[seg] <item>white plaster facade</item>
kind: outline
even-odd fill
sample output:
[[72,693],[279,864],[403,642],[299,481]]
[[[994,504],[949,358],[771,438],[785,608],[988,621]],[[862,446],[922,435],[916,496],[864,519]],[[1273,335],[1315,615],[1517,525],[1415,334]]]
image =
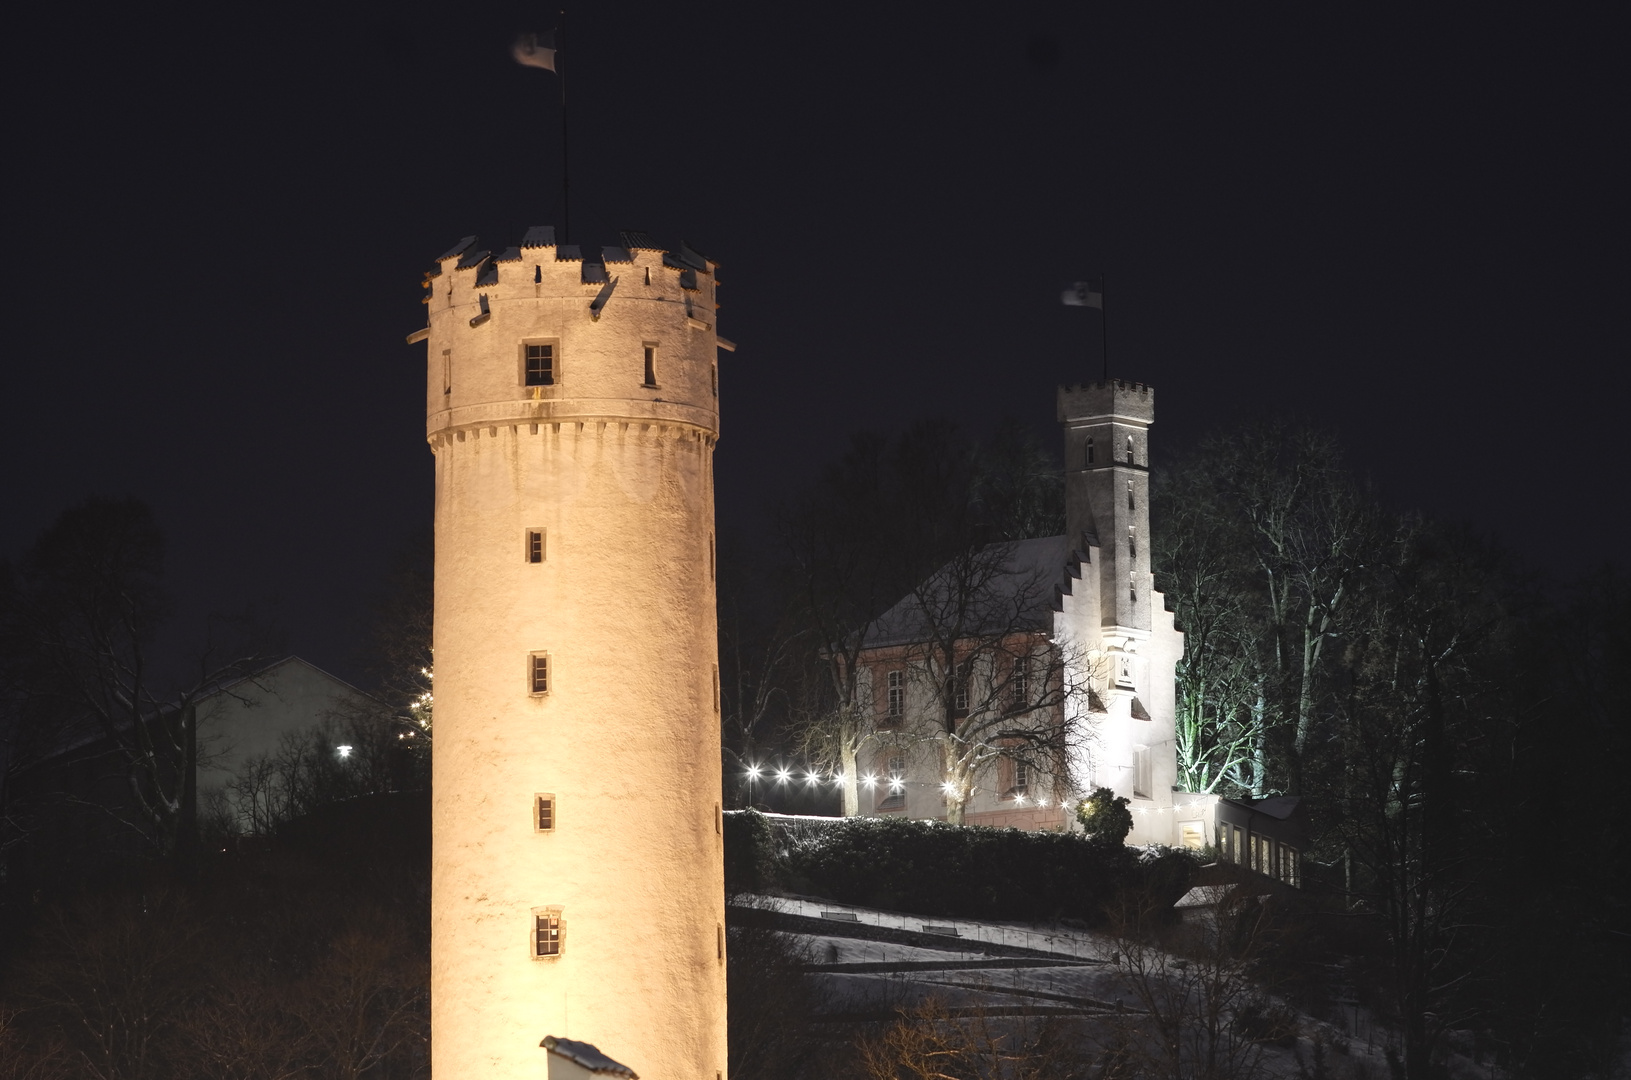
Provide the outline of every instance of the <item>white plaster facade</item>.
[[[966,824],[1062,829],[1077,828],[1073,808],[1083,795],[1101,785],[1130,800],[1134,823],[1128,844],[1181,844],[1200,822],[1208,844],[1214,834],[1213,797],[1176,793],[1175,674],[1184,641],[1154,584],[1149,561],[1148,430],[1154,419],[1154,390],[1142,384],[1112,381],[1058,389],[1057,411],[1064,437],[1067,535],[1023,542],[1014,547],[1015,566],[1046,565],[1057,589],[1051,611],[1039,612],[1034,630],[1053,645],[1070,669],[1065,680],[1071,688],[1060,709],[1036,722],[1069,722],[1077,732],[1059,775],[1032,778],[1023,793],[1014,791],[1012,766],[999,761],[987,767],[965,809]],[[893,643],[868,650],[864,659],[882,736],[863,752],[860,812],[927,818],[946,815],[938,757],[926,742],[892,738],[891,728],[924,731],[937,722],[938,699],[908,677],[905,716],[890,724],[885,685],[891,670],[901,670],[900,650]],[[883,765],[893,756],[903,767],[897,774]]]
[[[409,340],[428,340],[427,434],[435,456],[435,717],[432,822],[432,1072],[436,1080],[535,1080],[545,1072],[543,1035],[591,1042],[645,1078],[717,1078],[726,1072],[723,864],[714,564],[713,450],[718,433],[717,333],[713,325],[716,264],[686,251],[670,257],[638,235],[624,234],[629,248],[586,252],[556,245],[552,230],[534,227],[521,244],[491,258],[467,240],[443,257],[427,282],[430,325]],[[559,955],[535,956],[538,912],[559,915]],[[528,386],[528,344],[551,346],[551,379]],[[551,829],[538,829],[537,795],[553,796]],[[598,312],[590,306],[606,292],[601,272],[617,282]],[[546,659],[545,686],[533,682],[538,657]]]
[[276,755],[286,736],[300,734],[319,727],[348,703],[364,696],[356,688],[297,656],[290,656],[244,679],[229,684],[196,701],[199,760],[196,781],[200,806],[217,797],[238,819],[242,833],[251,832],[251,813],[238,807],[231,783],[251,758]]

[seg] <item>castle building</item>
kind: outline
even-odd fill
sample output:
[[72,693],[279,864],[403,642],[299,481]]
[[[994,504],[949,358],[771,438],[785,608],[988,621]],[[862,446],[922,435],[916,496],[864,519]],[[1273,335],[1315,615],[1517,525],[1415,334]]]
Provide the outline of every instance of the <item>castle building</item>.
[[551,227],[533,227],[518,245],[493,251],[466,237],[426,276],[428,325],[408,339],[427,342],[427,436],[435,456],[435,708],[432,829],[432,1071],[437,1079],[534,1080],[565,1059],[558,1047],[590,1044],[621,1068],[644,1077],[720,1080],[726,1068],[725,951],[712,458],[718,435],[718,348],[732,349],[715,328],[716,263],[685,247],[667,253],[643,233],[623,232],[620,246],[589,248],[557,244]]
[[[1127,842],[1203,846],[1214,843],[1216,798],[1176,792],[1175,674],[1184,638],[1155,588],[1150,568],[1148,435],[1154,416],[1154,390],[1142,384],[1111,381],[1058,389],[1057,413],[1064,435],[1067,534],[993,548],[1003,564],[977,576],[985,593],[946,607],[983,612],[962,639],[951,692],[942,687],[943,672],[926,677],[927,607],[935,605],[936,588],[918,589],[870,628],[862,660],[872,691],[878,729],[858,767],[860,812],[926,818],[947,817],[948,801],[960,797],[964,823],[1068,830],[1074,825],[1074,805],[1100,786],[1130,800],[1135,825]],[[970,783],[957,777],[949,758],[974,754],[964,718],[983,709],[999,713],[980,736],[991,750]]]

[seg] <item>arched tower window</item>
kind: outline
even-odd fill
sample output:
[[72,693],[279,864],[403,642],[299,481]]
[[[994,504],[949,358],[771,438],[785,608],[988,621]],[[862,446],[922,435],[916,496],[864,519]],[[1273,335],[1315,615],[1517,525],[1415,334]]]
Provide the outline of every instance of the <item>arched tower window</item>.
[[1133,438],[1130,434],[1126,439],[1126,446],[1127,462],[1129,465],[1134,464],[1134,442]]
[[1084,448],[1084,464],[1091,467],[1095,462],[1095,454],[1094,441],[1092,437],[1088,437],[1085,441]]

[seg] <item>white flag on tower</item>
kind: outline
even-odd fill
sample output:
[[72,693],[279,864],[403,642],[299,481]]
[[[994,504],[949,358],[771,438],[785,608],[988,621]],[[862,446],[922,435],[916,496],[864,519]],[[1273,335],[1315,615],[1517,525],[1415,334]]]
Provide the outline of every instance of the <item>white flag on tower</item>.
[[1068,306],[1081,306],[1103,310],[1103,295],[1102,288],[1096,286],[1091,282],[1078,282],[1063,291],[1062,298],[1063,303]]
[[527,33],[519,36],[513,45],[512,52],[515,59],[518,63],[555,72],[555,49],[541,44],[537,34]]

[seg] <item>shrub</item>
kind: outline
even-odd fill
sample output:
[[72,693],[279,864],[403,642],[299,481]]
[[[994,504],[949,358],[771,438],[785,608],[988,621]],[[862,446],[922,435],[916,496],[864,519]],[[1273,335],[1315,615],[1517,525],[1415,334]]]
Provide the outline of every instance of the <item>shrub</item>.
[[726,833],[728,887],[734,891],[755,891],[744,884],[753,878],[798,893],[821,896],[836,901],[914,912],[931,916],[1033,920],[1069,917],[1097,922],[1104,902],[1137,868],[1136,855],[1118,843],[1105,843],[1070,834],[965,826],[891,818],[835,819],[784,838],[785,850],[777,855],[770,821],[758,814],[737,813]]
[[1123,843],[1132,829],[1133,821],[1128,798],[1118,797],[1108,788],[1098,787],[1077,808],[1076,814],[1087,836],[1107,842]]

